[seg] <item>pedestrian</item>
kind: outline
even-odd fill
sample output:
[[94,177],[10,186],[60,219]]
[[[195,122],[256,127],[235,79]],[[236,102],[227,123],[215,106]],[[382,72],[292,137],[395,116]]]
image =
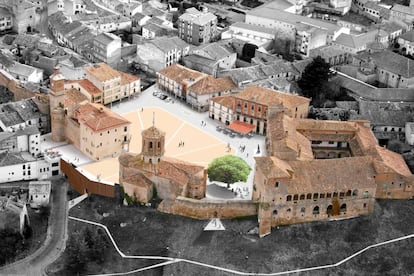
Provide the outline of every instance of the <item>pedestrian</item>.
[[143,112],[143,106],[141,109],[141,112]]
[[182,141],[182,145],[184,148],[184,141]]
[[201,126],[205,125],[204,124],[204,121],[201,121]]
[[249,154],[247,152],[246,156],[248,159]]

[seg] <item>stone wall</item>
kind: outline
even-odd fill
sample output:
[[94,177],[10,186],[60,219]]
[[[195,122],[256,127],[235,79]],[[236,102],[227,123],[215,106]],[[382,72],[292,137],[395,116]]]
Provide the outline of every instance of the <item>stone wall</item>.
[[20,86],[19,82],[15,79],[9,74],[3,70],[0,70],[0,85],[5,87],[9,89],[14,95],[14,99],[15,101],[19,101],[24,99],[31,98],[35,96],[35,93],[27,89]]
[[257,215],[257,204],[252,201],[230,200],[209,200],[205,199],[201,200],[197,200],[183,197],[178,197],[174,200],[163,200],[157,210],[167,213],[189,217],[199,219],[206,219],[215,217],[224,219],[228,219],[240,217]]

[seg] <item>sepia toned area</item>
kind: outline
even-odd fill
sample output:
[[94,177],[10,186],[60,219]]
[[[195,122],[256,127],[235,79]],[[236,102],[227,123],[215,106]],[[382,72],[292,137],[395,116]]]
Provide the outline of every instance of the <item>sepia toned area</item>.
[[[142,143],[141,131],[150,127],[154,121],[156,127],[166,132],[166,141],[165,156],[172,157],[206,167],[213,159],[228,154],[234,154],[234,149],[228,152],[227,144],[208,133],[194,127],[190,124],[162,109],[153,107],[155,108],[148,108],[141,109],[121,115],[132,123],[130,130],[131,136],[131,141],[129,147],[129,151],[133,153],[138,153],[141,151]],[[80,167],[101,180],[117,183],[119,182],[119,169],[118,158],[109,158],[101,161],[90,163]],[[184,142],[184,146],[179,146],[180,142]]]

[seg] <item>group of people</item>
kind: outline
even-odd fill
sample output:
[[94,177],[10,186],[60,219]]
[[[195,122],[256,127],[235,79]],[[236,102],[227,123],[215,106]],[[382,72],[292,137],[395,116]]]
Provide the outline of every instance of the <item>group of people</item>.
[[184,142],[182,139],[179,143],[178,147],[184,147]]
[[206,122],[202,120],[201,122],[201,126],[205,127],[206,126]]

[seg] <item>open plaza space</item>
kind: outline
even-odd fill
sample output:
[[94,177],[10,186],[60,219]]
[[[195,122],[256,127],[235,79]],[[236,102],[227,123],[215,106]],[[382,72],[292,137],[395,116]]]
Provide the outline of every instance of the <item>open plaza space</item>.
[[[167,101],[160,99],[152,94],[158,90],[155,85],[142,92],[140,96],[108,106],[115,112],[123,116],[132,123],[130,130],[131,138],[129,152],[140,153],[142,144],[141,131],[150,127],[154,120],[155,126],[166,133],[166,145],[165,156],[175,158],[207,167],[210,162],[215,158],[229,154],[237,155],[245,160],[250,166],[252,170],[246,183],[236,183],[232,186],[234,192],[229,191],[223,183],[208,183],[206,197],[214,199],[251,199],[254,163],[254,156],[261,156],[265,154],[264,137],[256,135],[252,137],[232,137],[216,130],[217,125],[224,126],[218,122],[208,118],[208,112],[199,113],[186,104],[174,99]],[[94,180],[98,180],[107,183],[119,183],[119,169],[118,158],[109,158],[99,161],[91,160],[72,145],[65,143],[54,143],[49,135],[45,135],[42,147],[43,151],[47,150],[58,151],[64,159],[79,167],[83,174]],[[180,142],[184,142],[184,146],[179,146]]]

